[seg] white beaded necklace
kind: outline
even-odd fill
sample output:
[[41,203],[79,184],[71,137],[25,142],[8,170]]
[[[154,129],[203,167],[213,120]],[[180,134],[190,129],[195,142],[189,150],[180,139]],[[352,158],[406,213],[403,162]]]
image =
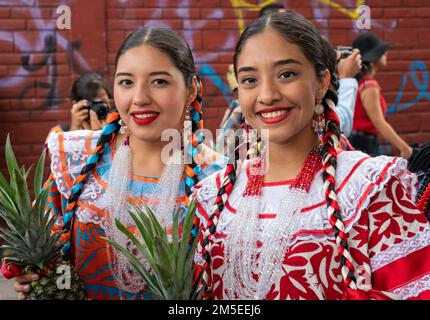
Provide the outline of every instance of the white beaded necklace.
[[[260,195],[263,175],[252,182],[252,175],[247,185],[244,196],[240,200],[237,213],[232,221],[226,228],[227,237],[224,243],[224,260],[225,266],[223,278],[223,283],[227,297],[231,299],[252,299],[261,300],[265,298],[274,283],[279,279],[285,254],[290,246],[294,230],[297,230],[297,226],[300,222],[300,213],[306,202],[309,189],[315,174],[321,166],[321,145],[317,145],[308,156],[301,171],[282,199],[277,216],[268,223],[263,229],[259,215],[261,207]],[[251,165],[262,165],[261,164],[251,163]]]
[[[113,159],[108,182],[107,193],[107,216],[106,233],[109,238],[130,250],[149,270],[149,266],[140,252],[133,244],[116,226],[115,219],[118,219],[124,226],[129,227],[135,226],[134,222],[130,216],[128,211],[133,209],[129,203],[130,196],[129,191],[130,184],[132,152],[127,137],[116,152]],[[175,150],[165,166],[160,180],[155,190],[148,198],[148,206],[152,209],[158,220],[163,228],[171,227],[172,223],[172,214],[176,211],[179,186],[184,168],[180,151]],[[126,292],[134,293],[143,291],[145,287],[145,283],[141,276],[137,274],[132,266],[128,261],[123,254],[112,248],[115,258],[111,255],[109,246],[107,250],[108,261],[112,269],[112,274],[119,289]],[[134,235],[141,241],[139,234]]]

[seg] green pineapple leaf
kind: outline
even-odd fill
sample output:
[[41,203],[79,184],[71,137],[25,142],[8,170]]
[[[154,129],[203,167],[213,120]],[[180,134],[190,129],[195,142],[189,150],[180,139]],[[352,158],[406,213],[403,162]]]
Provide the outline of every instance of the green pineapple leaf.
[[148,251],[146,247],[128,230],[118,219],[115,219],[116,224],[117,228],[131,240],[132,240],[133,244],[142,252],[145,252],[148,256],[149,262],[153,262],[152,254]]
[[10,197],[12,195],[12,191],[10,187],[9,183],[3,174],[3,173],[0,172],[0,187],[1,191],[8,195]]
[[153,252],[153,245],[152,240],[154,237],[148,228],[149,222],[148,218],[143,214],[139,210],[139,209],[135,204],[131,203],[131,204],[134,208],[134,213],[133,211],[129,211],[129,213],[139,231],[143,238],[144,242],[151,253]]
[[144,206],[147,211],[147,215],[150,220],[150,224],[153,228],[155,232],[155,235],[158,236],[164,240],[162,241],[167,241],[167,234],[166,230],[164,230],[158,221],[158,220],[152,210],[145,204],[144,205]]
[[36,168],[34,179],[34,194],[35,198],[37,198],[41,191],[43,186],[43,177],[45,161],[46,153],[46,149],[44,149],[38,161]]
[[31,210],[31,201],[29,195],[26,179],[25,178],[22,171],[15,169],[14,168],[13,175],[13,179],[16,183],[14,185],[14,189],[16,196],[16,200],[18,208],[21,213],[21,215],[26,214],[26,212],[29,218],[31,216],[28,214]]
[[177,271],[179,277],[183,278],[185,267],[185,261],[188,253],[189,237],[191,235],[191,231],[193,224],[195,213],[196,206],[194,201],[191,201],[185,216],[182,228],[182,237],[179,243],[179,248],[177,266]]
[[179,227],[179,221],[180,209],[178,209],[173,218],[173,224],[172,241],[170,245],[171,254],[174,260],[175,268],[176,270],[178,253],[178,248],[177,244],[179,240],[179,230],[178,225]]
[[10,140],[9,134],[8,133],[6,141],[5,152],[6,162],[10,178],[11,176],[12,178],[14,170],[19,170],[19,168],[13,149]]
[[175,297],[171,296],[170,292],[177,292],[177,284],[175,280],[175,267],[173,259],[171,255],[168,247],[169,243],[158,237],[154,238],[154,246],[157,253],[155,256],[155,260],[157,265],[158,271],[159,269],[162,276],[158,278],[160,282],[162,287],[165,288],[166,297],[171,297],[167,299],[175,299]]
[[4,188],[3,190],[1,186],[0,189],[0,204],[13,215],[17,217],[19,217],[19,211],[15,203],[14,196],[9,193],[8,194]]
[[116,249],[125,255],[125,256],[129,261],[135,269],[142,277],[144,279],[153,295],[158,297],[162,297],[161,289],[158,282],[155,278],[150,272],[146,270],[145,266],[130,252],[125,248],[113,241],[107,238],[103,238],[111,245]]
[[135,245],[137,249],[141,252],[150,267],[148,271],[141,261],[125,248],[109,239],[106,239],[111,245],[122,253],[129,260],[131,264],[147,283],[148,291],[155,299],[196,299],[201,298],[201,289],[199,285],[203,273],[199,274],[195,283],[193,279],[195,268],[193,262],[196,245],[198,241],[199,232],[190,244],[190,237],[194,219],[196,207],[194,201],[192,201],[186,214],[182,226],[182,237],[179,239],[179,227],[180,208],[175,214],[173,220],[173,229],[172,238],[170,241],[165,229],[161,226],[152,210],[146,205],[142,203],[145,212],[138,206],[132,204],[133,209],[130,214],[144,242],[140,243],[134,235],[117,221],[117,226],[121,232],[125,234]]
[[23,166],[21,167],[21,171],[23,174],[25,180],[27,181],[29,174],[33,166],[32,164],[26,171],[25,166]]

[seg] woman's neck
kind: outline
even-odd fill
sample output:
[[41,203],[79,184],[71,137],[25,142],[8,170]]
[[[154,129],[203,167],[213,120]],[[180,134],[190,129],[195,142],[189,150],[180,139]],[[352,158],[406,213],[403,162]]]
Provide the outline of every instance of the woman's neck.
[[269,143],[269,166],[265,178],[265,182],[273,182],[294,179],[300,171],[306,158],[314,147],[320,142],[319,137],[312,132],[309,134],[299,134],[285,142],[279,143]]
[[366,73],[365,75],[370,77],[374,77],[377,72],[378,69],[374,66],[372,66]]
[[[133,175],[149,177],[160,177],[163,171],[164,165],[161,159],[161,152],[166,143],[162,141],[145,141],[137,138],[133,136],[129,136],[129,144],[132,154],[132,173]],[[119,141],[123,141],[125,137],[120,137]]]

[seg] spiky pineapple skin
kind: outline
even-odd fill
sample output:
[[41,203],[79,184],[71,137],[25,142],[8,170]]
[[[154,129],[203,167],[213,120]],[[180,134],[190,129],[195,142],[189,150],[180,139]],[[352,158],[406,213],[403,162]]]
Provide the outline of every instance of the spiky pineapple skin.
[[[56,268],[50,270],[47,274],[42,276],[36,281],[31,282],[31,291],[27,295],[27,300],[82,300],[86,299],[85,294],[85,290],[84,285],[77,271],[70,265],[67,264],[57,265]],[[58,288],[57,284],[57,280],[59,276],[56,272],[57,267],[63,266],[70,269],[70,289],[62,289]]]

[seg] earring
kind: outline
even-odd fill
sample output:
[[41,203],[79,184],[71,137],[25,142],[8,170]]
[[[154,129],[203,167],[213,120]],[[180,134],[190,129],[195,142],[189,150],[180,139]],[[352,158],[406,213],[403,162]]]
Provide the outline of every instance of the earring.
[[258,147],[258,136],[256,130],[255,130],[244,120],[241,125],[240,127],[242,130],[243,143],[239,145],[243,145],[246,143],[246,157],[248,160],[252,158],[257,157],[259,156]]
[[185,116],[183,130],[185,132],[190,132],[192,127],[192,123],[190,114],[191,108],[189,105],[185,110]]
[[128,128],[124,123],[121,118],[118,123],[120,126],[119,133],[121,134],[125,134],[127,132]]
[[322,104],[322,100],[321,99],[317,99],[315,109],[315,113],[317,117],[317,119],[312,121],[312,126],[315,132],[321,137],[324,135],[325,129],[325,125],[324,108]]
[[185,110],[185,117],[184,121],[183,128],[181,143],[181,150],[184,150],[185,144],[188,144],[191,138],[192,139],[191,135],[192,133],[192,123],[190,113],[191,108],[189,105]]

